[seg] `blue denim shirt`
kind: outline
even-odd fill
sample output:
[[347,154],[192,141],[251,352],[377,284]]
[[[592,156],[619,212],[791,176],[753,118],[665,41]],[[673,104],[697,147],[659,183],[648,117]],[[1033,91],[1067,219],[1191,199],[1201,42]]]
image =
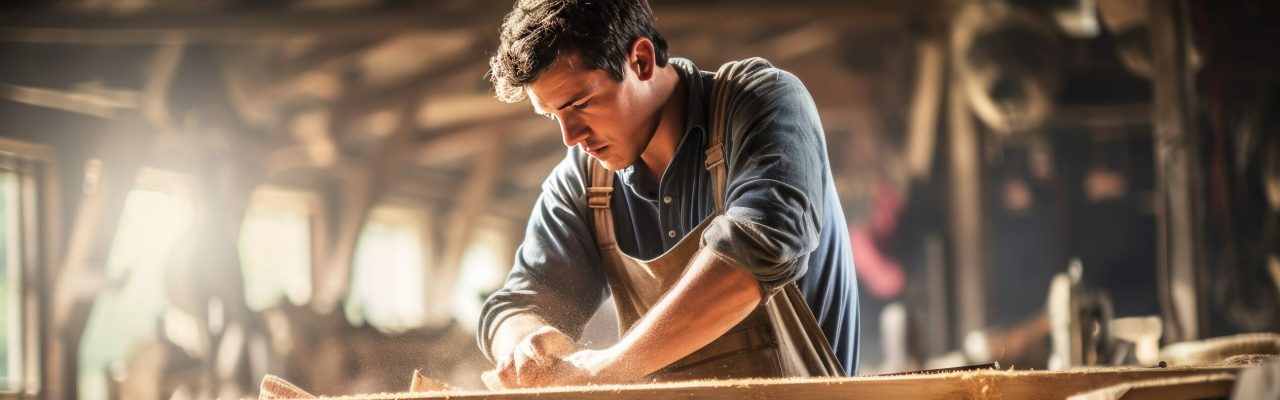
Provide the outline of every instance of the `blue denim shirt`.
[[[731,99],[725,139],[727,178],[725,214],[715,218],[700,239],[702,245],[754,274],[767,295],[789,282],[796,282],[849,375],[856,371],[858,340],[857,286],[847,227],[830,172],[823,129],[814,102],[804,86],[794,75],[768,65],[746,73],[743,93]],[[609,294],[585,196],[591,157],[574,146],[547,178],[529,220],[525,236],[503,288],[491,295],[484,305],[478,331],[478,342],[486,356],[495,330],[506,317],[529,310],[573,337],[580,335],[583,325]],[[708,140],[707,123],[713,73],[701,71],[689,60],[676,58],[670,59],[688,88],[686,131],[659,183],[634,166],[616,172],[612,204],[619,249],[633,258],[652,259],[664,253],[715,211],[710,176],[703,163]]]

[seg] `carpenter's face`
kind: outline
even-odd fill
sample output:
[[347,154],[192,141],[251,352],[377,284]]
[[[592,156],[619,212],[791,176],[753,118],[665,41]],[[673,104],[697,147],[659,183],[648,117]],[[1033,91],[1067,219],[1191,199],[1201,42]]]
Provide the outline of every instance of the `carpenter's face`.
[[632,67],[625,68],[624,79],[620,82],[614,80],[605,71],[589,68],[575,52],[562,55],[525,90],[536,112],[553,119],[559,124],[565,146],[579,146],[611,170],[627,168],[636,162],[652,138],[658,120],[656,107],[648,99],[648,91]]

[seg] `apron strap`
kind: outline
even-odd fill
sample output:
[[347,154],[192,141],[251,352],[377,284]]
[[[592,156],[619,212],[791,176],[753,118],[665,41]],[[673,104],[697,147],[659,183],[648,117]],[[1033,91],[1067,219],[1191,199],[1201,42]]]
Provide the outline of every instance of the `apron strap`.
[[712,87],[711,98],[711,111],[708,121],[710,127],[708,147],[706,151],[705,165],[712,179],[716,211],[716,215],[723,214],[725,210],[727,175],[725,159],[725,153],[723,144],[727,135],[730,114],[731,98],[737,88],[734,82],[740,79],[739,75],[746,71],[752,70],[761,65],[767,66],[768,62],[758,57],[753,57],[744,60],[727,62],[720,67],[715,75]]
[[[740,61],[731,61],[721,66],[716,74],[712,90],[710,124],[710,144],[706,152],[706,166],[712,177],[717,215],[724,213],[725,192],[727,176],[723,146],[728,128],[730,101],[736,88],[733,82],[740,79],[739,75],[767,62],[763,58],[754,57]],[[795,329],[803,333],[801,337],[788,338],[786,345],[803,348],[792,353],[802,358],[812,372],[819,376],[845,376],[844,371],[820,325],[801,293],[796,283],[790,283],[771,300],[779,304],[778,312],[794,314],[783,319],[800,325]]]
[[590,185],[587,189],[587,204],[593,215],[594,225],[594,230],[598,247],[602,254],[617,247],[616,235],[611,210],[611,197],[612,199],[614,172],[607,170],[598,160],[590,159],[589,164]]
[[715,205],[715,215],[723,214],[725,210],[727,172],[726,170],[723,143],[726,136],[729,103],[728,99],[730,92],[731,81],[737,74],[744,62],[732,61],[721,66],[715,75],[712,87],[711,98],[711,110],[708,120],[710,128],[708,146],[705,152],[705,165],[712,180],[713,198]]
[[636,303],[642,296],[637,292],[642,289],[627,279],[627,267],[617,243],[614,221],[611,208],[614,174],[596,160],[590,159],[589,164],[590,185],[587,189],[587,203],[592,215],[593,225],[598,252],[603,264],[607,284],[611,292],[619,326],[619,338],[623,335],[630,325],[641,318],[640,306]]

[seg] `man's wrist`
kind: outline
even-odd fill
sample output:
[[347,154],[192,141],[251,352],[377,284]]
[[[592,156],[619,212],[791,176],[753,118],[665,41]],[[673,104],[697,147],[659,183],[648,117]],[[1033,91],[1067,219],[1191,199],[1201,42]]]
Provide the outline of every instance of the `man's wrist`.
[[523,311],[504,318],[499,324],[490,342],[489,350],[495,362],[503,356],[511,353],[519,343],[542,327],[549,325],[539,316],[529,311]]
[[569,363],[574,365],[579,371],[579,376],[573,379],[574,384],[619,384],[632,382],[643,376],[632,367],[632,362],[622,355],[617,346],[598,350],[582,350],[566,358]]

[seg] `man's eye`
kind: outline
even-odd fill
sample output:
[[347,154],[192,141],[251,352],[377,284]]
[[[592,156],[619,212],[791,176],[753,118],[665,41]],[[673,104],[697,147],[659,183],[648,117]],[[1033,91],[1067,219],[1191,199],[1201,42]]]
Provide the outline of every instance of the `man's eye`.
[[574,109],[581,110],[586,108],[590,103],[590,101],[589,100],[581,103],[577,105],[573,106]]

